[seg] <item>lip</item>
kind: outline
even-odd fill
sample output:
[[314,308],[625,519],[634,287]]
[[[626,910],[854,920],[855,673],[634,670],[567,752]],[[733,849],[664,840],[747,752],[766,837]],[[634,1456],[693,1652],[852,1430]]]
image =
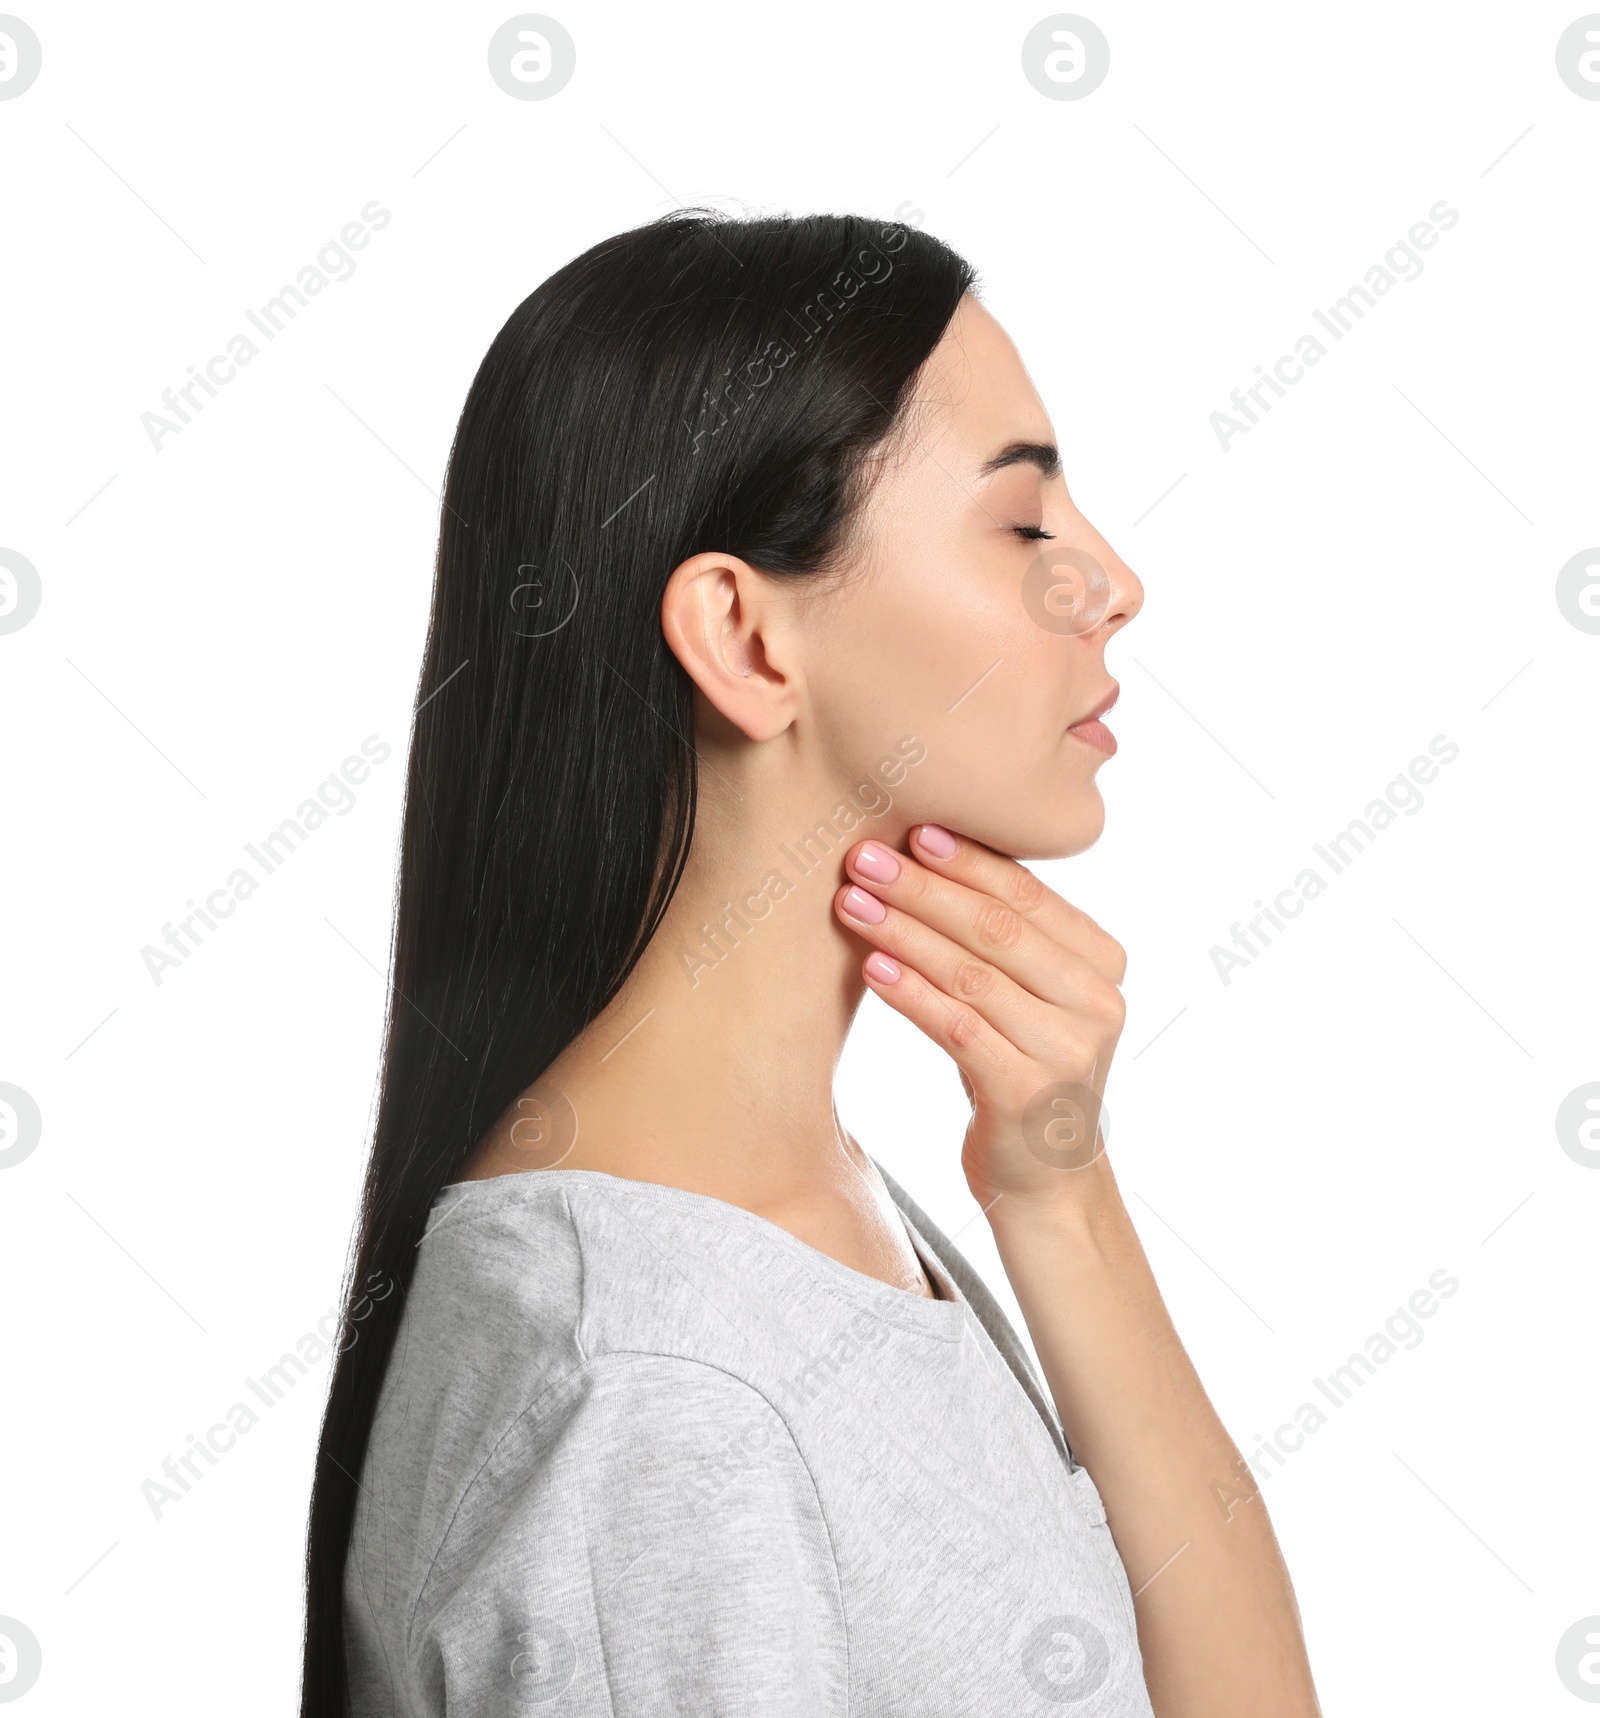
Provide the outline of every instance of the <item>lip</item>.
[[1109,728],[1100,720],[1116,703],[1120,693],[1120,686],[1114,682],[1109,692],[1082,718],[1067,729],[1069,734],[1107,756],[1115,755],[1117,749],[1117,741]]

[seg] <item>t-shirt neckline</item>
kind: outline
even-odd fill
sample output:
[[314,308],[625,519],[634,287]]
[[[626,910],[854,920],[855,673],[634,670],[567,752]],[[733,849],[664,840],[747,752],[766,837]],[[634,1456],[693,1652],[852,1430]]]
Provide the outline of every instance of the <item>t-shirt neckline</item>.
[[[953,1280],[896,1201],[895,1207],[913,1247],[938,1294],[937,1300],[893,1285],[837,1260],[764,1216],[724,1199],[672,1185],[590,1169],[556,1167],[446,1184],[435,1199],[435,1210],[448,1194],[457,1196],[448,1209],[452,1213],[468,1201],[481,1202],[487,1189],[500,1190],[501,1201],[514,1201],[517,1194],[535,1195],[539,1188],[586,1187],[692,1205],[725,1222],[744,1223],[828,1282],[834,1290],[871,1303],[873,1312],[907,1326],[956,1340],[964,1324],[964,1300]],[[464,1213],[459,1220],[447,1215],[429,1227],[429,1234],[460,1221],[468,1222],[481,1213]]]

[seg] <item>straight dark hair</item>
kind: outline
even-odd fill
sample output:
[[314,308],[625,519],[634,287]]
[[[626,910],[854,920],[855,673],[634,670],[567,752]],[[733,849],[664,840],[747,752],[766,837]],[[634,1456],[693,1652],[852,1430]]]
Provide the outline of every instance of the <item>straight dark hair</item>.
[[315,1473],[308,1528],[302,1718],[346,1718],[343,1584],[365,1454],[429,1210],[485,1132],[613,998],[660,922],[688,858],[697,795],[691,682],[663,639],[658,607],[671,569],[698,551],[727,551],[771,575],[812,575],[838,566],[868,481],[866,456],[898,427],[915,379],[976,277],[946,245],[912,228],[850,215],[733,219],[692,208],[605,240],[561,268],[519,305],[494,340],[470,386],[448,462],[429,627],[414,711],[404,805],[380,1096]]

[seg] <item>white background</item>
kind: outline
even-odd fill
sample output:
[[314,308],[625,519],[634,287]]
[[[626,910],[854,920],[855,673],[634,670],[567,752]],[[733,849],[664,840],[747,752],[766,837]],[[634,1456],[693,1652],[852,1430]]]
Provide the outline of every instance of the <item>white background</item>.
[[[682,200],[738,211],[901,210],[972,258],[1053,412],[1075,498],[1142,576],[1148,606],[1111,654],[1124,686],[1101,845],[1042,872],[1129,947],[1129,1022],[1109,1093],[1114,1161],[1181,1332],[1232,1434],[1249,1451],[1441,1267],[1460,1292],[1266,1483],[1329,1714],[1566,1714],[1555,1643],[1600,1604],[1594,1485],[1598,1173],[1559,1148],[1557,1104],[1600,1073],[1594,899],[1600,644],[1557,608],[1557,569],[1600,539],[1594,321],[1600,110],[1555,75],[1571,7],[1086,5],[1111,44],[1110,76],[1084,100],[1049,101],[1023,78],[1019,50],[1042,8],[555,4],[578,49],[573,81],[549,101],[514,101],[487,75],[486,46],[506,7],[63,8],[19,0],[45,55],[37,84],[0,108],[5,336],[1,541],[39,568],[43,605],[0,645],[7,913],[0,1078],[30,1092],[44,1115],[40,1147],[0,1177],[4,1497],[0,1605],[42,1641],[44,1670],[21,1712],[288,1712],[295,1697],[303,1520],[325,1362],[157,1520],[140,1491],[335,1302],[374,1094],[403,752],[429,594],[438,483],[468,380],[510,309],[569,256]],[[845,1120],[1005,1290],[955,1159],[964,1106],[949,1064],[869,997],[840,1084]],[[358,796],[158,987],[140,955],[373,733],[395,748]],[[335,283],[158,454],[139,423],[374,198],[393,218]],[[1460,222],[1257,427],[1222,451],[1207,422],[1442,198]],[[1266,952],[1224,986],[1208,955],[1441,733],[1461,754]]]

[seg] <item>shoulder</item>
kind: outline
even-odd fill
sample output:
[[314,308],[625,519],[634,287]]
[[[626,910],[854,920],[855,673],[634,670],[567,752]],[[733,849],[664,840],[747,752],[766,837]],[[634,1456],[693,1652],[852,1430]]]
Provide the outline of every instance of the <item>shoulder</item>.
[[437,1548],[472,1536],[472,1521],[542,1506],[539,1487],[557,1478],[579,1486],[591,1506],[610,1507],[604,1489],[614,1483],[638,1493],[664,1474],[682,1499],[715,1498],[754,1455],[764,1458],[763,1483],[815,1502],[810,1480],[776,1396],[772,1355],[789,1334],[775,1328],[767,1298],[790,1299],[782,1248],[753,1264],[758,1220],[673,1189],[623,1183],[602,1175],[549,1178],[531,1172],[445,1190],[423,1241],[370,1441],[363,1483],[386,1497],[385,1513],[367,1512],[366,1530],[384,1541],[394,1520],[415,1548],[414,1580]]
[[707,1195],[593,1171],[571,1170],[512,1175],[447,1189],[423,1244],[406,1317],[416,1337],[452,1336],[453,1364],[465,1363],[464,1342],[482,1365],[498,1350],[510,1367],[549,1380],[578,1361],[625,1353],[673,1356],[714,1366],[767,1390],[775,1361],[803,1351],[859,1315],[864,1304],[891,1323],[919,1321],[905,1293],[838,1263],[763,1216]]
[[426,1710],[492,1711],[528,1677],[566,1678],[564,1711],[613,1714],[677,1711],[819,1715],[843,1710],[847,1658],[843,1599],[830,1533],[808,1468],[781,1418],[757,1389],[715,1366],[674,1356],[612,1352],[582,1361],[557,1392],[514,1421],[470,1478],[417,1591],[405,1635],[405,1656],[429,1694]]
[[743,1378],[762,1350],[761,1301],[786,1292],[804,1298],[812,1272],[802,1261],[807,1252],[753,1213],[700,1194],[596,1172],[528,1172],[453,1186],[441,1197],[422,1243],[407,1310],[410,1332],[453,1368],[499,1362],[496,1370],[551,1382],[576,1363],[614,1354],[658,1354],[705,1362]]
[[[555,1437],[564,1417],[586,1405],[590,1414],[634,1391],[648,1393],[663,1370],[676,1373],[683,1394],[728,1396],[737,1382],[749,1394],[748,1287],[720,1254],[730,1243],[688,1197],[599,1175],[550,1177],[533,1172],[447,1188],[423,1237],[373,1436],[378,1459],[425,1459],[428,1489],[436,1492],[440,1470],[463,1475],[520,1423],[523,1433]],[[651,1358],[681,1363],[677,1370],[640,1364]]]

